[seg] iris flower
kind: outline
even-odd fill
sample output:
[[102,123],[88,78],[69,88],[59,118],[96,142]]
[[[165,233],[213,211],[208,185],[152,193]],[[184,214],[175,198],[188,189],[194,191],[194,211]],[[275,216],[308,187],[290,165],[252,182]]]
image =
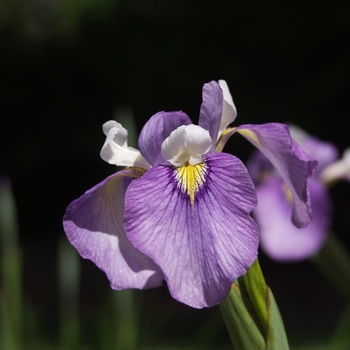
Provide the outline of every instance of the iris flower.
[[239,132],[265,153],[280,171],[296,199],[293,218],[298,225],[305,226],[310,220],[306,183],[316,163],[291,140],[287,126],[275,123],[260,125],[244,125],[234,128],[227,127],[236,117],[236,110],[226,83],[213,81],[204,85],[198,125],[194,125],[184,112],[160,112],[151,117],[142,130],[138,139],[139,150],[127,146],[127,132],[118,122],[110,121],[102,125],[106,138],[100,156],[108,163],[126,167],[95,186],[69,205],[64,216],[64,228],[69,240],[83,257],[91,260],[106,273],[112,288],[118,290],[130,288],[146,289],[159,286],[166,280],[171,296],[179,301],[196,308],[212,306],[223,300],[227,295],[234,280],[245,273],[256,258],[259,240],[257,224],[250,215],[257,202],[255,188],[244,164],[233,155],[218,152],[233,133]]
[[315,254],[322,247],[331,224],[333,206],[327,186],[331,183],[343,177],[346,178],[350,173],[350,152],[345,153],[342,160],[338,160],[338,151],[333,144],[321,141],[298,128],[291,127],[292,137],[302,146],[304,150],[318,161],[318,166],[309,182],[309,188],[312,207],[313,220],[306,228],[296,228],[290,220],[293,202],[288,185],[284,183],[283,179],[278,175],[267,158],[260,153],[256,152],[248,163],[248,168],[252,177],[257,185],[258,206],[254,211],[254,216],[260,228],[260,240],[262,248],[271,258],[281,261],[296,261],[308,258]]

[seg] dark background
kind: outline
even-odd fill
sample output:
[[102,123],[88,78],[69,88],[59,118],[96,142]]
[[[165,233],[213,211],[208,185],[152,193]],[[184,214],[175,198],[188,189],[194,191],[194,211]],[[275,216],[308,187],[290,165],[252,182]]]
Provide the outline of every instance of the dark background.
[[[66,206],[85,191],[116,170],[98,156],[104,140],[101,125],[112,118],[120,108],[128,108],[133,111],[139,131],[150,116],[161,110],[183,110],[196,122],[200,108],[202,84],[211,80],[226,79],[238,110],[236,125],[246,123],[291,122],[320,138],[335,143],[341,151],[350,146],[349,130],[350,92],[350,1],[331,1],[250,1],[138,0],[69,1],[36,1],[6,0],[0,6],[0,173],[11,177],[17,202],[20,224],[20,236],[24,254],[24,281],[25,295],[35,306],[56,315],[56,260],[57,238],[63,234],[61,222]],[[294,264],[275,264],[261,253],[261,263],[265,276],[277,299],[288,331],[297,337],[333,328],[345,302],[309,262]],[[339,184],[331,190],[336,207],[334,227],[343,243],[350,247],[350,190],[347,184]],[[98,298],[109,287],[105,276],[88,261],[83,261],[82,307],[96,306]],[[181,325],[184,319],[201,318],[209,311],[195,311],[170,300],[164,287],[157,291],[146,291],[149,308],[162,297]],[[229,141],[227,150],[245,160],[253,148],[238,136]]]

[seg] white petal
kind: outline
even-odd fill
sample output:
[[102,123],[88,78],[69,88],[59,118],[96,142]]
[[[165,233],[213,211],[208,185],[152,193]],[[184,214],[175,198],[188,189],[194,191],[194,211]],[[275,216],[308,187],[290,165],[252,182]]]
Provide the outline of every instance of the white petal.
[[227,84],[225,80],[219,80],[219,84],[223,92],[223,96],[224,98],[222,114],[220,126],[219,134],[219,138],[223,130],[225,130],[228,125],[234,121],[237,115],[237,111]]
[[161,149],[162,156],[171,163],[176,166],[183,166],[187,162],[192,165],[200,163],[202,160],[202,156],[210,151],[212,144],[212,140],[208,131],[196,125],[191,124],[181,126],[172,132],[168,138],[164,140]]
[[212,140],[210,136],[208,131],[199,126],[191,124],[185,127],[186,135],[186,145],[188,152],[192,155],[198,154],[202,155],[207,153],[210,149]]
[[340,160],[335,162],[328,166],[321,172],[320,177],[322,181],[326,184],[329,184],[339,180],[344,179],[350,180],[350,148],[349,148],[344,151],[343,156]]
[[109,132],[113,129],[116,129],[117,131],[114,135],[114,141],[121,146],[127,145],[127,141],[128,133],[126,129],[119,123],[113,120],[111,120],[103,124],[103,131],[106,136],[107,136],[111,133]]
[[127,130],[120,124],[115,121],[107,121],[103,126],[103,131],[106,136],[106,140],[101,150],[100,155],[102,159],[111,164],[114,164],[120,166],[131,166],[140,167],[148,170],[151,166],[144,158],[138,150],[127,145]]

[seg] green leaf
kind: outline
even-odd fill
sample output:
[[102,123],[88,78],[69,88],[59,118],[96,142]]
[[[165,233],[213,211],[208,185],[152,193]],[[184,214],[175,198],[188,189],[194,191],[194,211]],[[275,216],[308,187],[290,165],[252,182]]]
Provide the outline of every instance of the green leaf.
[[266,349],[271,350],[280,350],[289,349],[288,341],[286,335],[284,325],[276,302],[272,292],[268,286],[267,289],[267,321],[266,344]]
[[258,316],[262,326],[265,332],[267,331],[268,320],[267,299],[267,286],[259,264],[258,258],[252,265],[244,276],[241,278],[247,290],[250,299],[253,305]]
[[249,300],[241,290],[238,283],[233,283],[227,298],[220,304],[220,308],[233,344],[236,349],[243,350],[256,350],[265,349],[265,341],[262,332],[252,305]]

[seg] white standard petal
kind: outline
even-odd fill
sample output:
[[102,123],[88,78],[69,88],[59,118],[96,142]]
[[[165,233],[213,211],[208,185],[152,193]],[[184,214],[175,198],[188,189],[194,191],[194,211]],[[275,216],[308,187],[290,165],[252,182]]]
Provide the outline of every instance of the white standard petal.
[[140,151],[127,145],[127,139],[128,133],[126,129],[119,123],[115,121],[107,121],[103,126],[103,131],[106,136],[106,139],[100,153],[101,158],[110,164],[114,164],[120,166],[129,166],[140,167],[148,170],[151,166],[150,165],[141,154]]
[[223,107],[220,126],[218,138],[219,138],[223,131],[224,130],[225,130],[227,126],[235,120],[237,115],[237,111],[227,84],[225,80],[219,80],[219,85],[223,92],[223,96],[224,100],[223,103]]
[[164,159],[165,159],[175,166],[194,165],[202,162],[202,156],[210,151],[212,144],[212,140],[208,131],[197,125],[189,124],[191,125],[182,125],[171,133],[169,137],[165,139],[161,147],[161,153]]
[[343,156],[340,160],[333,163],[328,166],[320,173],[320,177],[321,181],[327,185],[343,179],[348,180],[350,180],[350,148],[349,148],[344,151]]

